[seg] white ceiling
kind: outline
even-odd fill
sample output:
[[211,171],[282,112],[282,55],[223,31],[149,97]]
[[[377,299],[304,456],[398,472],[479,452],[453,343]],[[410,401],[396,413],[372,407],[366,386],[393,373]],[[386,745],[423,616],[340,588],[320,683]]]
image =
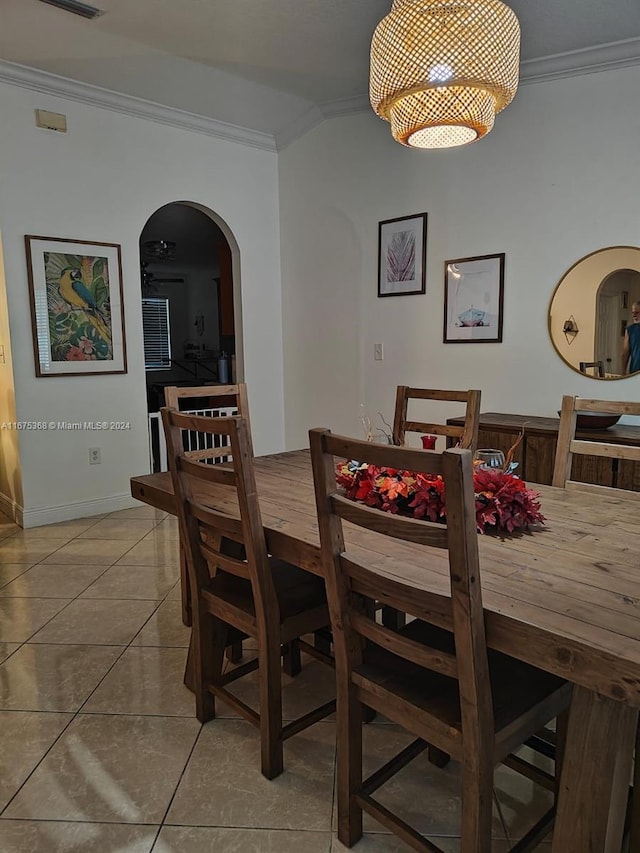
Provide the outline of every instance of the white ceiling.
[[[293,126],[304,125],[306,115],[322,116],[366,105],[369,42],[376,23],[390,10],[390,0],[89,0],[106,13],[90,22],[35,0],[0,0],[0,59],[12,62],[272,135],[287,135]],[[535,79],[640,61],[640,0],[508,0],[521,21],[523,78]]]

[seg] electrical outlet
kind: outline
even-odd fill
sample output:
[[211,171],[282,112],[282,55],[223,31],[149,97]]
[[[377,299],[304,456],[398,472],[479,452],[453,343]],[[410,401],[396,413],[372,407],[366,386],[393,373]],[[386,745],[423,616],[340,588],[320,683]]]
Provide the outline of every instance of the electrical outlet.
[[384,360],[384,351],[382,343],[375,343],[374,346],[374,360]]
[[89,463],[93,465],[101,463],[101,448],[89,448]]

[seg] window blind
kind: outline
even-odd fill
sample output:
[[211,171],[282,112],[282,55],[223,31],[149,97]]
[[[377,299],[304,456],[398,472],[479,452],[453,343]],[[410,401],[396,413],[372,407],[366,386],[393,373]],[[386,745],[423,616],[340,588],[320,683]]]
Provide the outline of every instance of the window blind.
[[169,310],[169,300],[167,297],[143,298],[142,303],[145,370],[154,370],[171,369],[171,356]]

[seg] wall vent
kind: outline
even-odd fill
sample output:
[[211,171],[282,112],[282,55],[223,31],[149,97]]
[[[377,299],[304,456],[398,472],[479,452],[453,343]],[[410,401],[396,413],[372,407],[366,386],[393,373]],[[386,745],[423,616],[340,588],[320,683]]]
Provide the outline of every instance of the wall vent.
[[37,109],[35,110],[36,118],[36,126],[42,128],[59,132],[66,133],[67,129],[66,116],[63,114],[54,113],[46,110]]

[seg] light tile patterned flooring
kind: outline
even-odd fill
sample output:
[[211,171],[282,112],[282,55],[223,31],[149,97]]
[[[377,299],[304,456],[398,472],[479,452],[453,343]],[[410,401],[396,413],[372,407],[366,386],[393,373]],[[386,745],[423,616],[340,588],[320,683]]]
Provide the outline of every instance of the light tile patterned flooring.
[[[24,531],[0,516],[0,852],[5,853],[254,853],[337,853],[345,850],[335,836],[335,722],[323,721],[285,743],[285,774],[270,783],[260,775],[258,731],[219,704],[220,716],[203,727],[195,720],[193,696],[181,685],[189,631],[181,624],[178,572],[178,535],[175,520],[146,506],[126,511]],[[459,850],[459,777],[454,764],[441,771],[418,759],[380,791],[381,800],[402,812],[447,853]],[[549,795],[506,768],[495,771],[494,853],[504,853],[547,807]],[[301,676],[285,680],[284,713],[289,719],[333,696],[332,671],[307,658]],[[408,739],[399,729],[380,720],[365,728],[365,745],[372,768]],[[365,817],[365,836],[355,849],[372,853],[393,853],[409,849]],[[245,698],[256,698],[255,679],[243,689]]]

